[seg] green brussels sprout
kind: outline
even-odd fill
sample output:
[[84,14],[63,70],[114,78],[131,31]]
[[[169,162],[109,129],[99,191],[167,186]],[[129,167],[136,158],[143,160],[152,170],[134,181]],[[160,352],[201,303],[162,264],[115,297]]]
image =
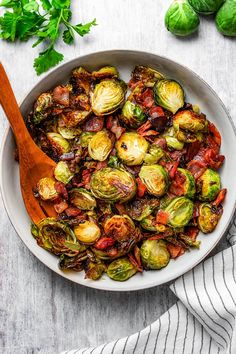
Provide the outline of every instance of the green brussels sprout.
[[125,97],[125,90],[123,85],[120,81],[113,79],[105,79],[96,85],[93,93],[91,96],[92,111],[98,116],[104,115],[108,115],[114,112],[123,104]]
[[74,227],[74,233],[77,239],[81,242],[88,245],[93,244],[99,239],[101,235],[101,231],[97,224],[95,222],[91,221],[85,221]]
[[118,242],[127,241],[130,239],[135,230],[135,226],[131,218],[127,215],[113,215],[113,216],[107,219],[103,225],[105,234],[110,237],[112,237],[118,241]]
[[184,106],[184,93],[183,89],[179,83],[173,80],[169,80],[165,79],[166,80],[161,80],[157,82],[153,88],[154,97],[157,104],[170,111],[174,114],[181,108]]
[[122,134],[118,141],[116,143],[117,154],[119,158],[123,161],[123,163],[129,166],[140,165],[141,165],[144,159],[148,149],[149,145],[149,144],[144,137],[135,132],[127,132],[123,134]]
[[47,118],[50,112],[50,110],[49,110],[53,104],[53,99],[51,94],[49,93],[42,93],[38,98],[36,102],[34,107],[33,118],[33,122],[34,124],[38,124],[40,123]]
[[200,115],[190,110],[183,110],[179,112],[173,117],[173,126],[175,130],[180,130],[178,129],[186,130],[192,132],[201,132],[206,130],[207,124],[206,118],[205,115],[201,114]]
[[160,197],[164,195],[167,191],[169,185],[169,181],[168,174],[164,167],[160,165],[155,164],[153,165],[145,165],[141,167],[139,174],[139,176],[141,180],[147,188],[148,192],[156,196],[156,197]]
[[94,71],[92,73],[92,77],[96,79],[116,78],[119,77],[119,73],[117,69],[115,67],[111,66],[105,66],[99,69],[100,70]]
[[145,156],[144,160],[144,164],[147,165],[152,165],[158,163],[158,162],[161,158],[165,156],[165,154],[161,147],[158,146],[154,144],[152,144],[149,149]]
[[203,133],[201,132],[194,132],[186,131],[179,129],[180,130],[176,131],[176,138],[181,142],[186,143],[190,143],[198,141],[202,142],[204,137]]
[[168,31],[177,36],[187,36],[193,33],[197,30],[200,23],[199,17],[190,5],[187,0],[174,0],[167,11],[165,18],[165,25]]
[[85,250],[85,247],[78,242],[73,231],[68,225],[61,221],[57,221],[56,219],[52,218],[44,218],[37,226],[39,231],[38,233],[37,242],[40,246],[49,251],[57,255],[65,254],[69,256],[73,256]]
[[175,177],[170,187],[170,192],[176,195],[181,196],[185,196],[189,198],[193,198],[196,192],[195,184],[195,180],[191,172],[186,169],[180,168],[178,168],[176,172]]
[[203,233],[211,233],[216,227],[221,217],[223,212],[223,208],[217,208],[213,207],[210,203],[202,203],[199,208],[198,225],[200,229]]
[[46,134],[49,142],[58,153],[60,155],[61,155],[70,151],[70,143],[64,138],[59,134],[58,133],[50,132]]
[[54,170],[54,175],[56,179],[57,180],[65,184],[69,183],[69,181],[73,178],[74,174],[70,170],[67,163],[64,161],[59,161],[56,166]]
[[224,0],[188,0],[188,1],[195,11],[201,14],[208,15],[212,14],[218,11],[218,10],[222,4],[223,4]]
[[182,150],[184,147],[184,143],[180,141],[176,138],[176,133],[173,127],[172,127],[168,129],[167,130],[167,131],[162,134],[162,137],[165,138],[167,146],[170,149],[178,150]]
[[206,201],[213,201],[219,193],[221,185],[221,182],[219,174],[215,171],[211,169],[208,169],[198,178],[197,183],[197,188],[198,196],[199,200]]
[[96,133],[89,142],[88,147],[88,151],[91,158],[98,161],[105,161],[110,153],[112,149],[113,145],[111,140],[106,130],[103,130]]
[[146,239],[142,244],[141,249],[140,247],[141,260],[143,265],[145,269],[158,270],[163,268],[167,266],[170,260],[170,255],[167,249],[166,244],[163,240],[150,240]]
[[75,138],[80,135],[82,131],[81,130],[80,128],[70,128],[66,127],[62,126],[64,127],[59,127],[57,128],[58,132],[63,138],[68,139],[70,140]]
[[91,190],[93,195],[97,198],[106,201],[115,202],[120,201],[121,203],[129,200],[133,198],[136,192],[136,184],[134,179],[132,175],[127,171],[114,168],[107,167],[99,170],[95,172],[92,176],[90,183]]
[[153,87],[155,83],[159,80],[163,79],[164,77],[161,73],[156,70],[152,69],[152,68],[139,65],[138,67],[137,65],[132,73],[132,79],[135,81],[140,81],[144,82],[145,86],[148,87]]
[[69,191],[69,199],[71,204],[82,210],[93,210],[96,206],[96,199],[92,196],[90,192],[83,188],[74,188]]
[[112,279],[116,281],[125,281],[127,280],[134,275],[137,271],[137,270],[130,261],[127,257],[123,257],[116,260],[109,264],[107,271],[107,275]]
[[147,119],[147,117],[140,107],[137,105],[129,101],[126,101],[122,109],[122,111],[120,117],[119,117],[121,121],[125,123],[126,125],[131,127],[132,128],[137,128],[143,124]]
[[79,140],[80,144],[83,148],[87,148],[89,144],[90,141],[96,133],[92,132],[82,132],[82,134],[80,136]]
[[228,0],[224,2],[224,3],[217,13],[215,21],[216,21],[216,25],[219,32],[226,36],[236,36],[236,0]]
[[192,218],[193,216],[194,205],[192,201],[189,199],[185,197],[176,197],[163,209],[166,214],[168,215],[168,219],[167,224],[172,227],[175,228],[186,226]]
[[47,177],[43,178],[41,178],[37,184],[37,188],[39,195],[42,200],[53,200],[57,198],[58,196],[58,194],[55,188],[55,182],[56,182],[53,178]]
[[160,203],[158,199],[154,198],[150,199],[144,198],[140,198],[142,199],[136,199],[127,205],[127,212],[128,214],[133,220],[140,221],[147,217],[154,211],[157,209]]

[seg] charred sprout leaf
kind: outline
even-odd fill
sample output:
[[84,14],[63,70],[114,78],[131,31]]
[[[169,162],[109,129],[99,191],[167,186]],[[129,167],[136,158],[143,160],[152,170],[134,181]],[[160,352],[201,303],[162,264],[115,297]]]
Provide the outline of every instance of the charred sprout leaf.
[[84,148],[88,147],[90,140],[94,137],[95,133],[93,132],[82,132],[82,134],[80,136],[80,143],[83,148]]
[[162,148],[154,144],[152,144],[149,149],[147,154],[145,156],[144,160],[144,164],[148,165],[152,165],[158,163],[158,162],[161,158],[165,156],[165,154]]
[[85,244],[92,244],[96,242],[99,238],[101,234],[100,228],[99,228],[95,222],[91,221],[84,221],[84,222],[74,227],[74,232],[77,239],[81,242]]
[[100,279],[103,274],[106,270],[106,268],[105,264],[101,262],[97,263],[90,261],[86,264],[85,273],[87,279],[96,280]]
[[113,145],[111,140],[107,131],[103,130],[96,133],[89,142],[88,147],[88,151],[91,158],[98,161],[105,161],[110,153]]
[[57,151],[59,155],[61,155],[70,151],[70,143],[64,138],[59,134],[58,133],[50,132],[51,133],[47,133],[47,137],[49,141],[53,148]]
[[144,198],[140,199],[136,199],[127,205],[127,212],[129,216],[133,219],[137,221],[140,221],[147,217],[154,211],[157,209],[160,203],[158,199],[155,198],[151,199]]
[[193,212],[194,206],[192,201],[185,197],[177,197],[172,200],[167,206],[164,210],[167,213],[168,217],[168,222],[167,220],[168,225],[174,228],[177,228],[182,227],[187,225],[192,218],[193,216]]
[[58,127],[58,129],[57,129],[59,134],[64,138],[69,140],[73,139],[81,134],[81,129],[79,128],[74,128],[62,127]]
[[61,162],[58,162],[54,170],[54,175],[57,180],[65,184],[66,184],[73,178],[74,174],[70,170],[67,163],[63,161],[59,161]]
[[80,188],[73,188],[69,193],[69,195],[70,203],[78,208],[82,210],[93,210],[96,206],[96,200],[86,189]]
[[113,215],[112,217],[107,219],[104,224],[104,231],[106,235],[111,237],[115,239],[120,242],[125,241],[130,239],[135,230],[135,226],[131,218],[127,215]]
[[160,165],[155,164],[153,165],[142,166],[140,171],[139,176],[146,187],[149,193],[159,197],[163,196],[166,192],[168,188],[169,184],[168,174],[164,168]]
[[37,189],[40,197],[42,200],[52,200],[57,198],[58,196],[58,194],[55,188],[55,182],[56,182],[53,178],[47,177],[40,179],[37,185]]
[[84,263],[87,259],[87,255],[86,251],[84,251],[72,257],[64,254],[63,253],[60,257],[59,263],[59,267],[61,270],[65,270],[82,271],[84,268]]
[[187,143],[192,143],[198,141],[202,142],[204,138],[204,136],[202,132],[195,132],[185,131],[180,129],[176,131],[176,137],[180,142]]
[[129,260],[127,257],[123,257],[116,260],[109,264],[107,271],[107,275],[112,279],[116,281],[125,281],[134,275],[137,271],[137,270]]
[[206,130],[207,124],[206,118],[205,115],[201,114],[197,114],[194,112],[190,110],[183,110],[179,112],[173,117],[173,125],[174,129],[178,131],[180,129],[186,130],[194,133],[195,132],[201,132],[205,130]]
[[157,82],[153,88],[153,91],[155,99],[157,104],[170,111],[174,114],[181,108],[183,107],[184,103],[184,93],[183,89],[179,83],[173,80],[169,80],[165,79]]
[[164,267],[166,267],[169,262],[170,258],[170,255],[167,249],[166,244],[164,241],[160,240],[159,241],[155,240],[145,240],[142,245],[140,250],[142,263],[144,265],[145,269],[158,270]]
[[119,77],[119,73],[117,69],[115,67],[111,66],[105,66],[99,69],[100,70],[94,71],[92,73],[92,77],[96,79],[100,79],[113,78],[117,78]]
[[122,109],[121,115],[120,116],[120,120],[122,121],[128,126],[132,128],[136,128],[140,126],[147,120],[147,116],[146,115],[139,106],[129,101],[126,101]]
[[201,14],[208,15],[212,14],[218,11],[218,10],[222,4],[223,4],[224,0],[188,0],[190,5],[192,6],[195,11]]
[[53,103],[53,99],[51,94],[49,93],[42,93],[38,98],[35,104],[34,109],[33,120],[34,124],[38,124],[42,122],[43,120],[47,119],[50,112],[50,109]]
[[199,200],[206,201],[213,201],[216,197],[218,194],[220,190],[221,183],[219,174],[215,171],[211,169],[208,169],[198,178],[197,183],[197,191],[199,195],[198,196]]
[[201,241],[197,240],[193,240],[192,238],[187,235],[182,234],[179,236],[182,241],[184,241],[184,243],[188,246],[193,247],[199,249],[200,247]]
[[135,81],[142,81],[145,85],[147,87],[153,87],[155,83],[159,80],[164,78],[164,76],[159,72],[158,71],[148,67],[143,66],[139,65],[141,66],[136,66],[132,74],[132,79]]
[[149,146],[149,144],[144,137],[143,137],[135,132],[129,132],[122,134],[122,135],[116,144],[117,154],[119,158],[123,161],[123,163],[129,166],[137,165],[141,165],[144,159]]
[[223,208],[219,207],[217,208],[212,205],[209,203],[204,203],[200,205],[199,210],[198,225],[200,229],[203,233],[209,233],[213,232],[217,225],[221,217],[223,212]]

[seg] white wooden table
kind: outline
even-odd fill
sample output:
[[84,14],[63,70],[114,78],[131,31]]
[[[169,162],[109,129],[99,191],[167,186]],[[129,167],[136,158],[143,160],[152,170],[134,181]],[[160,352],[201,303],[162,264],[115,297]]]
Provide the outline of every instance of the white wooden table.
[[[0,208],[0,224],[1,228],[0,251],[0,354],[34,354],[38,351],[43,354],[56,354],[62,350],[99,344],[135,332],[153,321],[170,307],[176,300],[166,285],[144,291],[129,293],[107,293],[86,288],[72,283],[56,275],[37,260],[22,243],[12,227],[1,201]],[[236,39],[225,38],[217,32],[212,18],[202,18],[199,33],[189,38],[176,38],[167,32],[163,24],[164,13],[170,2],[161,0],[79,0],[72,0],[74,13],[74,22],[92,20],[95,16],[99,25],[93,29],[91,34],[70,47],[62,43],[57,47],[65,53],[65,60],[69,60],[83,54],[106,49],[136,49],[149,51],[172,58],[194,70],[212,86],[223,100],[236,121]],[[38,51],[31,48],[30,43],[11,44],[0,41],[0,58],[8,73],[19,102],[23,99],[32,86],[41,79],[34,74],[32,63]],[[2,139],[7,124],[1,112],[0,135]],[[227,245],[224,240],[217,247],[218,251]]]

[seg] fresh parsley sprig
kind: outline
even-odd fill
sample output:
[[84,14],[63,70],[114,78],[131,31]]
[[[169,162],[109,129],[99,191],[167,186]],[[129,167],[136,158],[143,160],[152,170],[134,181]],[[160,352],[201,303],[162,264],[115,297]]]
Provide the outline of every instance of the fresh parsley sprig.
[[62,36],[64,42],[69,45],[73,43],[75,39],[75,34],[82,36],[82,37],[90,32],[91,27],[96,25],[96,19],[85,24],[81,24],[73,25],[71,22],[72,13],[70,9],[71,0],[2,0],[0,7],[4,7],[6,10],[0,18],[0,38],[5,40],[14,42],[18,40],[25,41],[33,37],[37,39],[33,46],[33,48],[43,42],[47,45],[46,49],[34,60],[34,65],[37,75],[39,75],[47,71],[61,62],[64,58],[63,54],[55,50],[55,45],[58,39]]

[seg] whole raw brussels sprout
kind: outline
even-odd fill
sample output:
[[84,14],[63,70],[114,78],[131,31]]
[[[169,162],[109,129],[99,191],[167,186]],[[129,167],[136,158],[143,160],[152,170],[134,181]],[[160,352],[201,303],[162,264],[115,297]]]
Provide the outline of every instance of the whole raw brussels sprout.
[[113,237],[115,239],[120,242],[125,241],[130,239],[135,230],[135,226],[131,218],[127,215],[113,215],[112,217],[107,219],[104,224],[104,231],[109,237]]
[[181,196],[185,196],[189,198],[193,198],[196,192],[195,184],[195,180],[191,172],[186,169],[180,168],[178,168],[176,172],[175,176],[170,187],[170,192],[176,195]]
[[80,136],[79,140],[80,144],[83,148],[87,148],[89,144],[90,141],[96,133],[92,132],[83,132]]
[[91,221],[84,221],[84,222],[79,224],[79,225],[74,227],[74,233],[77,239],[81,242],[85,244],[92,244],[96,242],[99,238],[101,234],[100,228],[99,228],[95,222]]
[[105,66],[99,69],[100,70],[94,71],[92,73],[92,77],[96,79],[103,79],[110,78],[114,77],[115,78],[119,77],[119,73],[118,71],[115,67],[111,66]]
[[206,201],[213,201],[219,193],[221,185],[221,182],[219,174],[215,171],[211,169],[208,169],[198,178],[197,183],[197,188],[198,196],[199,200]]
[[207,126],[207,122],[204,114],[197,114],[194,112],[190,110],[183,110],[179,112],[173,117],[173,126],[175,130],[183,129],[192,132],[201,132],[205,130]]
[[158,270],[164,267],[166,267],[169,262],[170,258],[170,255],[167,249],[166,244],[163,240],[145,240],[140,248],[141,258],[142,263],[145,269]]
[[174,115],[182,106],[183,108],[185,95],[183,89],[179,83],[173,80],[164,79],[159,81],[154,85],[153,90],[155,100],[157,104],[172,112]]
[[116,260],[109,264],[107,271],[107,275],[112,279],[116,281],[125,281],[134,275],[137,271],[137,270],[130,261],[127,257],[123,257]]
[[172,200],[167,206],[167,207],[163,209],[165,213],[166,213],[168,217],[167,224],[172,227],[175,228],[186,226],[192,218],[193,216],[194,205],[192,201],[189,199],[185,197],[177,197]]
[[37,188],[39,195],[42,200],[52,200],[57,198],[58,196],[58,194],[55,188],[55,182],[56,182],[53,178],[47,177],[43,178],[41,178],[37,184]]
[[59,155],[61,155],[70,151],[70,143],[64,138],[59,134],[58,133],[50,132],[48,133],[47,134],[47,138],[50,143],[53,147],[57,151]]
[[69,195],[69,199],[71,204],[82,210],[93,210],[96,206],[96,200],[86,189],[82,188],[74,188],[70,190]]
[[155,164],[153,165],[143,165],[140,170],[139,175],[140,178],[146,187],[149,193],[150,193],[158,197],[160,197],[164,195],[167,191],[169,184],[169,180],[167,171],[160,165]]
[[103,130],[96,133],[89,142],[88,147],[88,151],[91,158],[98,161],[105,161],[110,153],[113,145],[111,140],[106,130]]
[[216,25],[219,32],[226,36],[236,36],[236,0],[227,0],[222,6],[217,13],[215,21],[216,21]]
[[136,183],[132,175],[128,172],[124,170],[113,168],[107,167],[95,172],[92,176],[90,183],[92,194],[97,198],[105,201],[114,202],[120,201],[121,203],[129,200],[133,198],[136,192]]
[[157,82],[159,80],[164,78],[164,77],[161,73],[156,70],[149,67],[139,65],[137,66],[136,66],[132,73],[132,80],[135,81],[142,81],[145,85],[147,87],[153,87],[156,81]]
[[93,112],[98,116],[106,115],[110,114],[114,112],[123,104],[125,97],[125,91],[123,83],[117,80],[113,79],[105,79],[96,85],[94,91],[91,96],[91,103]]
[[144,137],[135,132],[127,132],[123,134],[122,134],[120,138],[116,143],[117,154],[119,158],[123,161],[123,163],[129,166],[137,165],[141,165],[144,159],[149,146],[149,144]]
[[199,17],[190,5],[187,0],[175,0],[170,6],[165,16],[165,25],[168,31],[169,31],[175,35],[180,36],[187,36],[191,34],[197,30],[200,23]]
[[161,158],[165,156],[165,154],[161,147],[157,146],[159,145],[152,144],[149,149],[145,156],[144,160],[144,164],[147,165],[152,165],[158,163],[158,162]]
[[202,203],[199,208],[198,225],[200,229],[203,233],[209,233],[213,231],[217,225],[221,217],[223,212],[223,208],[217,208],[213,207],[210,203]]
[[147,217],[158,207],[160,203],[158,199],[156,198],[149,199],[145,198],[139,198],[141,199],[136,199],[127,205],[127,212],[128,214],[133,220],[140,221]]
[[223,4],[224,0],[188,0],[188,1],[195,11],[201,14],[207,15],[215,13],[220,7]]
[[65,184],[69,183],[69,181],[73,178],[74,174],[70,170],[67,163],[64,161],[59,161],[56,166],[54,170],[54,175],[57,180]]
[[33,122],[34,124],[38,124],[40,123],[47,118],[50,112],[50,110],[49,110],[53,103],[53,98],[51,94],[49,93],[42,93],[37,99],[36,104],[35,102],[33,117]]
[[126,125],[131,127],[132,128],[137,128],[143,124],[147,119],[147,117],[140,107],[136,104],[133,103],[129,101],[126,101],[122,109],[122,111],[120,117],[119,117],[121,121],[123,121]]

